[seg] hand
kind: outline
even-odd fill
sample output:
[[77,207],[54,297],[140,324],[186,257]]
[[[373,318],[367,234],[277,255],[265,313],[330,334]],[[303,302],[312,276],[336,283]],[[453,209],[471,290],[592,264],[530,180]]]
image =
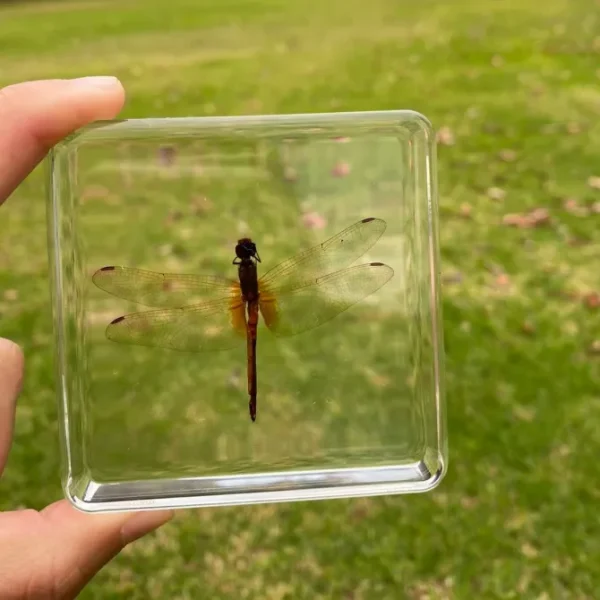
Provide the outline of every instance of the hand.
[[[61,500],[40,511],[24,510],[0,513],[0,598],[7,600],[14,598],[74,598],[94,575],[126,545],[170,520],[174,513],[167,511],[98,515],[85,514],[72,507],[68,501]],[[103,77],[74,80],[56,80],[21,83],[0,90],[0,205],[45,155],[49,148],[73,131],[94,120],[114,118],[124,104],[124,91],[117,79]],[[23,356],[19,346],[0,337],[0,477],[7,459],[11,442],[16,400],[20,391],[23,374]]]

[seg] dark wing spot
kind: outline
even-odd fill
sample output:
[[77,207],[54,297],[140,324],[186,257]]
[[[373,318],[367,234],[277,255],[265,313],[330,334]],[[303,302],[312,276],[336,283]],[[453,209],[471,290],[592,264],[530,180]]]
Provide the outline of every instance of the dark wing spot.
[[115,270],[116,267],[112,266],[105,266],[100,269],[100,271],[110,271]]
[[365,223],[375,220],[375,218],[371,217],[370,218],[366,218],[361,221],[364,223]]
[[120,322],[124,320],[125,318],[124,316],[120,316],[112,321],[111,324],[115,324]]
[[373,262],[369,264],[372,266],[387,266],[383,263],[379,262]]

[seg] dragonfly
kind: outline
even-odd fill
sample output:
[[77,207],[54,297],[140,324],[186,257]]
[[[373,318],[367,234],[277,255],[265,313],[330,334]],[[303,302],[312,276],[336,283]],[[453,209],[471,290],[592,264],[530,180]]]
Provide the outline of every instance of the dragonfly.
[[262,262],[255,242],[248,238],[239,239],[235,247],[235,257],[231,263],[238,268],[238,279],[207,275],[163,273],[120,266],[105,266],[96,271],[92,277],[94,284],[104,291],[122,299],[157,309],[127,314],[114,319],[106,328],[106,338],[117,343],[156,347],[179,351],[208,352],[234,348],[246,340],[247,372],[250,418],[254,423],[257,412],[257,343],[259,315],[272,333],[280,337],[291,336],[319,327],[378,290],[394,276],[393,268],[381,262],[371,262],[352,266],[384,233],[387,224],[382,219],[370,217],[360,220],[327,240],[276,265],[259,278],[257,266]]

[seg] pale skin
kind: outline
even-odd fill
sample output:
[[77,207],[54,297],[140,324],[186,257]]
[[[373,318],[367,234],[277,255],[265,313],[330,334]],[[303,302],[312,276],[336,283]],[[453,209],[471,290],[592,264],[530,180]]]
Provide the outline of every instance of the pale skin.
[[[173,517],[171,510],[121,514],[90,515],[79,512],[65,500],[60,500],[39,511],[29,509],[0,512],[0,596],[3,600],[22,599],[73,599],[98,571],[128,544],[161,526]],[[123,106],[125,94],[119,80],[109,77],[74,80],[52,80],[21,83],[0,89],[0,206],[44,157],[49,149],[60,140],[82,126],[96,120],[114,118]],[[16,405],[24,375],[24,355],[14,342],[0,338],[0,479],[9,456]],[[10,210],[10,206],[0,207],[0,211]]]

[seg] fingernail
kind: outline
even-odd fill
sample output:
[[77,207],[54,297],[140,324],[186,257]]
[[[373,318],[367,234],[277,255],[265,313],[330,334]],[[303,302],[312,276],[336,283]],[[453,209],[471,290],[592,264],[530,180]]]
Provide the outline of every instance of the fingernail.
[[138,513],[132,516],[123,526],[121,530],[122,542],[126,545],[153,531],[166,523],[172,519],[175,511],[169,510],[167,511],[147,511]]
[[77,85],[82,85],[88,87],[88,86],[100,88],[106,88],[113,87],[119,83],[117,78],[113,76],[89,76],[85,77],[79,78],[72,80],[72,82]]

